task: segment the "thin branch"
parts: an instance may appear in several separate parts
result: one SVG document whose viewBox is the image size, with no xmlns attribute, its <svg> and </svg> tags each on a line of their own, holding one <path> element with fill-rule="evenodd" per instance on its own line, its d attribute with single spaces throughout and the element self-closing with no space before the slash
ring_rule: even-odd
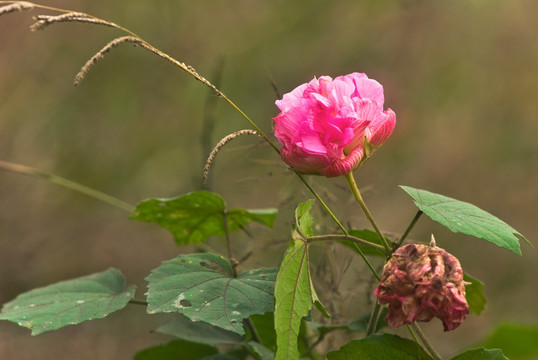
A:
<svg viewBox="0 0 538 360">
<path fill-rule="evenodd" d="M 352 172 L 348 172 L 345 176 L 348 182 L 350 188 L 353 194 L 355 199 L 363 211 L 365 215 L 374 229 L 376 233 L 384 247 L 387 253 L 391 251 L 390 247 L 374 219 L 373 218 L 362 197 L 356 183 Z"/>
<path fill-rule="evenodd" d="M 419 325 L 415 322 L 414 321 L 411 325 L 411 326 L 416 333 L 419 338 L 432 357 L 436 360 L 442 360 L 442 358 L 433 347 L 429 341 L 426 337 Z"/>
<path fill-rule="evenodd" d="M 223 224 L 225 232 L 225 237 L 227 246 L 228 256 L 232 269 L 233 273 L 233 277 L 236 278 L 238 275 L 237 270 L 238 262 L 235 258 L 233 252 L 233 251 L 230 234 L 228 224 L 227 216 L 227 212 L 226 210 L 222 212 L 223 218 Z"/>
<path fill-rule="evenodd" d="M 238 131 L 228 135 L 219 141 L 217 145 L 214 147 L 209 156 L 204 167 L 203 179 L 204 184 L 207 180 L 210 168 L 216 156 L 223 146 L 230 142 L 232 140 L 240 136 L 245 135 L 251 135 L 262 136 L 258 132 L 250 129 L 246 129 Z"/>
<path fill-rule="evenodd" d="M 420 210 L 418 210 L 415 216 L 412 220 L 408 227 L 405 231 L 404 233 L 398 241 L 397 244 L 396 248 L 400 247 L 407 237 L 422 214 L 423 212 Z"/>
<path fill-rule="evenodd" d="M 134 213 L 134 207 L 129 204 L 102 192 L 96 190 L 75 182 L 55 175 L 49 174 L 38 169 L 18 164 L 8 162 L 0 160 L 0 169 L 37 178 L 45 179 L 50 182 L 64 187 L 89 196 L 130 213 Z"/>
<path fill-rule="evenodd" d="M 307 238 L 308 242 L 331 241 L 348 241 L 366 246 L 370 247 L 381 252 L 381 253 L 385 253 L 385 249 L 380 245 L 349 235 L 341 234 L 328 234 L 330 235 L 325 235 L 311 236 Z"/>
<path fill-rule="evenodd" d="M 378 322 L 382 307 L 379 303 L 378 301 L 375 301 L 373 310 L 368 323 L 366 332 L 366 336 L 368 336 L 376 332 L 376 327 Z"/>
</svg>

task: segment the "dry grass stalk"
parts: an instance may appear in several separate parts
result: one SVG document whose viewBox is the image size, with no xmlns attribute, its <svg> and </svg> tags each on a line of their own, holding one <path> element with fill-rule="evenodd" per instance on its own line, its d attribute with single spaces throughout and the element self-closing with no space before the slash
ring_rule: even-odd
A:
<svg viewBox="0 0 538 360">
<path fill-rule="evenodd" d="M 74 81 L 74 85 L 78 86 L 82 81 L 91 68 L 95 64 L 104 57 L 104 55 L 114 48 L 123 43 L 128 42 L 132 43 L 136 46 L 137 45 L 141 45 L 144 43 L 141 39 L 131 36 L 124 36 L 113 40 L 107 44 L 98 52 L 91 58 L 84 65 L 76 76 Z"/>
<path fill-rule="evenodd" d="M 70 12 L 63 14 L 54 16 L 46 15 L 39 15 L 33 18 L 37 22 L 30 26 L 31 31 L 43 30 L 47 26 L 55 23 L 72 22 L 87 23 L 112 27 L 116 28 L 118 27 L 116 24 L 97 18 L 91 16 L 85 13 L 75 12 Z"/>
<path fill-rule="evenodd" d="M 22 2 L 17 2 L 9 4 L 10 5 L 1 6 L 0 9 L 0 16 L 6 14 L 17 11 L 29 10 L 35 8 L 34 4 L 28 2 L 20 1 Z"/>
<path fill-rule="evenodd" d="M 204 167 L 203 180 L 204 184 L 207 180 L 209 171 L 212 164 L 217 154 L 221 149 L 225 145 L 232 140 L 242 135 L 252 135 L 261 136 L 257 131 L 249 129 L 245 129 L 233 133 L 228 135 L 221 140 L 219 142 L 214 148 L 211 152 L 208 158 Z"/>
</svg>

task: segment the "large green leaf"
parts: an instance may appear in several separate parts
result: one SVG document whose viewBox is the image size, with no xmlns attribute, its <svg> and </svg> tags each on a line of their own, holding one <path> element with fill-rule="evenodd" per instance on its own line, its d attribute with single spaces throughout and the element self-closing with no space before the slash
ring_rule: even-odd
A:
<svg viewBox="0 0 538 360">
<path fill-rule="evenodd" d="M 221 256 L 209 253 L 181 255 L 172 260 L 166 261 L 146 278 L 148 282 L 148 313 L 173 312 L 179 312 L 194 321 L 202 321 L 239 334 L 245 334 L 241 321 L 253 314 L 262 314 L 273 309 L 273 299 L 274 281 L 277 269 L 261 269 L 248 271 L 234 278 L 232 268 L 228 261 Z"/>
<path fill-rule="evenodd" d="M 468 303 L 471 314 L 479 314 L 484 311 L 487 300 L 483 290 L 483 283 L 479 280 L 470 276 L 470 275 L 464 272 L 464 281 L 469 283 L 471 283 L 465 286 L 466 295 L 466 299 Z"/>
<path fill-rule="evenodd" d="M 218 354 L 218 350 L 214 347 L 206 345 L 194 343 L 182 340 L 175 340 L 165 344 L 159 345 L 142 350 L 135 354 L 134 360 L 168 360 L 172 359 L 193 360 L 197 360 L 209 358 L 210 356 Z"/>
<path fill-rule="evenodd" d="M 510 360 L 506 357 L 505 357 L 502 351 L 498 349 L 494 349 L 490 350 L 481 348 L 477 349 L 474 349 L 466 351 L 452 358 L 451 360 Z"/>
<path fill-rule="evenodd" d="M 210 236 L 223 236 L 227 233 L 224 224 L 225 214 L 230 232 L 240 229 L 253 221 L 271 227 L 276 219 L 277 209 L 250 210 L 240 209 L 227 210 L 224 200 L 216 194 L 205 191 L 196 191 L 177 198 L 165 199 L 150 199 L 140 202 L 136 207 L 135 214 L 130 217 L 135 220 L 155 223 L 168 230 L 172 233 L 178 245 L 193 244 L 203 242 Z"/>
<path fill-rule="evenodd" d="M 441 195 L 405 186 L 400 187 L 413 198 L 416 205 L 424 214 L 448 228 L 452 231 L 462 233 L 483 239 L 517 254 L 521 256 L 521 251 L 517 235 L 530 243 L 523 235 L 506 223 L 476 206 L 466 202 L 460 201 Z"/>
<path fill-rule="evenodd" d="M 298 238 L 292 240 L 290 245 L 285 254 L 280 268 L 277 277 L 275 285 L 275 327 L 277 338 L 277 349 L 275 360 L 284 359 L 299 359 L 299 354 L 297 346 L 297 341 L 299 330 L 303 317 L 307 316 L 313 305 L 308 264 L 308 247 L 307 242 Z"/>
<path fill-rule="evenodd" d="M 277 348 L 275 360 L 284 359 L 298 359 L 300 355 L 298 349 L 297 342 L 301 326 L 302 319 L 308 315 L 315 302 L 322 313 L 326 314 L 315 293 L 312 283 L 309 268 L 308 244 L 304 236 L 312 236 L 312 229 L 313 219 L 309 213 L 314 201 L 310 200 L 299 205 L 296 210 L 296 228 L 293 233 L 291 241 L 282 261 L 275 284 L 275 309 L 274 313 L 277 342 Z"/>
<path fill-rule="evenodd" d="M 75 279 L 58 283 L 29 291 L 18 296 L 12 301 L 4 305 L 0 314 L 0 319 L 11 321 L 32 330 L 32 335 L 37 335 L 49 331 L 90 320 L 103 318 L 113 312 L 121 309 L 133 298 L 135 290 L 134 284 L 125 289 L 125 279 L 119 270 L 111 268 L 106 271 Z"/>
<path fill-rule="evenodd" d="M 330 352 L 326 355 L 328 360 L 353 360 L 357 359 L 366 360 L 384 360 L 388 359 L 409 360 L 414 360 L 418 359 L 425 360 L 433 360 L 418 344 L 410 340 L 399 337 L 395 335 L 387 334 L 382 335 L 372 335 L 359 340 L 354 340 L 340 348 L 339 350 Z"/>
<path fill-rule="evenodd" d="M 506 356 L 512 360 L 523 359 L 538 358 L 538 326 L 531 326 L 520 324 L 501 324 L 484 342 L 483 346 L 490 348 L 501 348 Z"/>
<path fill-rule="evenodd" d="M 218 327 L 213 326 L 205 322 L 194 322 L 185 316 L 178 314 L 178 318 L 173 321 L 159 327 L 155 331 L 158 333 L 175 336 L 176 337 L 187 341 L 211 345 L 222 344 L 240 344 L 244 343 L 244 338 L 233 332 L 228 331 Z"/>
</svg>

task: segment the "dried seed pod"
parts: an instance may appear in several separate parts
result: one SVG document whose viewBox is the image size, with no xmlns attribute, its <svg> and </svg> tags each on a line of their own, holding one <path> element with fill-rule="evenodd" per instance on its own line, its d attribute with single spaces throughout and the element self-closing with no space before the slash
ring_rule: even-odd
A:
<svg viewBox="0 0 538 360">
<path fill-rule="evenodd" d="M 390 327 L 396 327 L 416 321 L 426 322 L 436 317 L 443 321 L 445 331 L 453 330 L 459 326 L 470 311 L 465 296 L 465 283 L 463 279 L 463 272 L 458 259 L 440 247 L 417 244 L 410 244 L 397 249 L 390 260 L 385 264 L 379 285 L 375 292 L 380 304 L 388 304 L 388 314 L 385 319 Z"/>
</svg>

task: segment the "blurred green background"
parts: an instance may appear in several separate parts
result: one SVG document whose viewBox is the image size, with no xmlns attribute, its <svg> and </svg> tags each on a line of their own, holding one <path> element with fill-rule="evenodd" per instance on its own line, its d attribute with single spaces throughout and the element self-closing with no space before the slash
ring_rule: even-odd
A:
<svg viewBox="0 0 538 360">
<path fill-rule="evenodd" d="M 252 1 L 248 0 L 104 1 L 49 1 L 45 4 L 90 13 L 129 28 L 160 49 L 192 66 L 210 80 L 221 70 L 221 89 L 268 133 L 277 110 L 271 80 L 283 94 L 316 76 L 362 72 L 384 84 L 386 105 L 397 113 L 397 128 L 388 142 L 355 175 L 368 205 L 384 231 L 402 232 L 416 212 L 411 200 L 396 185 L 403 184 L 436 192 L 475 204 L 512 225 L 536 245 L 538 204 L 538 21 L 538 2 L 534 0 L 372 1 Z M 56 24 L 42 32 L 30 33 L 31 16 L 44 13 L 38 9 L 0 17 L 0 159 L 30 166 L 85 184 L 134 204 L 147 197 L 171 197 L 202 188 L 201 171 L 209 150 L 201 138 L 208 135 L 213 144 L 229 133 L 249 125 L 221 99 L 210 113 L 214 97 L 203 85 L 170 64 L 143 50 L 126 44 L 114 50 L 95 66 L 77 89 L 71 83 L 81 66 L 108 41 L 123 34 L 108 28 L 79 24 Z M 138 284 L 137 298 L 142 299 L 145 291 L 144 277 L 162 261 L 195 248 L 176 248 L 170 234 L 154 225 L 129 221 L 127 213 L 87 197 L 37 179 L 0 170 L 0 303 L 5 303 L 28 289 L 116 267 L 123 271 L 129 283 Z M 476 344 L 504 320 L 538 326 L 536 250 L 522 243 L 522 258 L 488 243 L 446 230 L 424 216 L 410 236 L 425 243 L 433 231 L 440 246 L 459 256 L 465 271 L 484 281 L 489 302 L 482 316 L 471 315 L 458 330 L 444 334 L 438 320 L 423 326 L 442 355 L 452 356 L 467 346 Z M 293 207 L 310 196 L 269 148 L 251 136 L 231 143 L 219 154 L 210 174 L 210 188 L 224 197 L 230 207 L 279 207 L 281 211 L 274 231 L 252 227 L 252 237 L 236 234 L 239 256 L 254 252 L 244 266 L 278 266 L 289 234 Z M 0 359 L 128 359 L 144 347 L 168 341 L 165 337 L 149 333 L 165 318 L 146 315 L 143 307 L 133 305 L 107 318 L 35 337 L 13 323 L 0 322 Z M 359 262 L 337 246 L 318 247 L 320 266 L 314 270 L 322 288 L 327 253 L 339 263 L 352 262 L 339 287 L 340 293 L 320 292 L 325 302 L 332 302 L 336 321 L 368 312 L 369 275 Z M 368 225 L 345 189 L 345 179 L 309 178 L 344 222 L 358 228 Z M 203 126 L 207 113 L 214 115 L 214 126 Z M 210 245 L 224 252 L 221 239 L 212 239 Z M 332 231 L 329 220 L 319 226 Z M 328 346 L 340 346 L 336 338 Z"/>
</svg>

